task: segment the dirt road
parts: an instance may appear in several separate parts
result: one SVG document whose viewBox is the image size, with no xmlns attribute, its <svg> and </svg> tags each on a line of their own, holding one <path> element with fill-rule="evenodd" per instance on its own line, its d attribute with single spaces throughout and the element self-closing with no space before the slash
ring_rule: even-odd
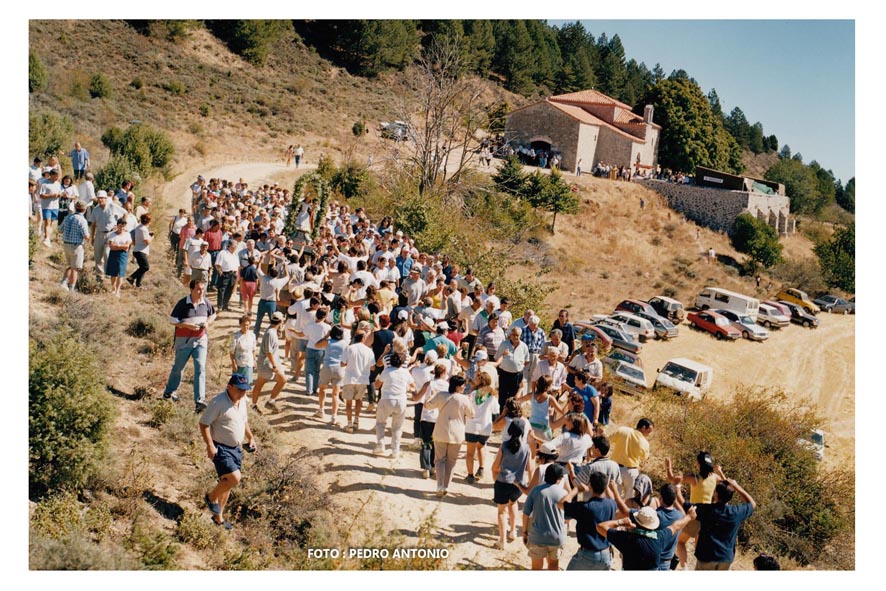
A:
<svg viewBox="0 0 886 591">
<path fill-rule="evenodd" d="M 282 411 L 269 417 L 285 444 L 317 450 L 321 456 L 321 481 L 328 486 L 342 512 L 341 522 L 370 530 L 378 528 L 404 536 L 410 545 L 414 544 L 420 524 L 433 519 L 438 538 L 452 542 L 449 568 L 490 569 L 527 568 L 529 562 L 523 545 L 518 540 L 502 552 L 492 547 L 497 538 L 496 509 L 492 502 L 492 483 L 489 476 L 481 484 L 465 484 L 466 470 L 462 459 L 457 466 L 449 495 L 442 502 L 435 497 L 435 481 L 421 478 L 417 452 L 407 446 L 412 432 L 409 408 L 404 430 L 404 449 L 399 461 L 373 456 L 374 418 L 363 416 L 360 432 L 350 434 L 312 417 L 317 403 L 305 395 L 303 380 L 288 384 L 282 395 Z M 650 342 L 644 347 L 643 360 L 652 381 L 655 369 L 671 357 L 690 357 L 714 366 L 715 384 L 711 396 L 728 397 L 737 384 L 755 384 L 781 387 L 815 404 L 829 421 L 826 429 L 831 442 L 837 441 L 849 456 L 854 458 L 854 340 L 855 316 L 822 316 L 821 327 L 814 331 L 793 325 L 774 333 L 768 343 L 721 343 L 705 334 L 691 331 L 683 324 L 680 337 L 668 343 Z M 241 178 L 253 184 L 276 181 L 289 187 L 297 173 L 281 164 L 243 163 L 185 172 L 166 188 L 167 201 L 177 207 L 189 204 L 188 186 L 199 172 L 207 177 Z M 213 347 L 220 347 L 225 337 L 235 331 L 237 312 L 223 313 L 215 325 Z M 490 443 L 486 464 L 488 474 L 500 439 L 496 435 Z M 564 561 L 578 549 L 574 534 L 569 536 Z"/>
</svg>

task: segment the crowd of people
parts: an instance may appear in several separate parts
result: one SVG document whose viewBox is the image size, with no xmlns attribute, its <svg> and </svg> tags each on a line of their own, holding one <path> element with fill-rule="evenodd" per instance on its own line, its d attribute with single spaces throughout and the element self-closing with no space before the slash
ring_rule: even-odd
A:
<svg viewBox="0 0 886 591">
<path fill-rule="evenodd" d="M 755 500 L 703 451 L 689 471 L 676 474 L 667 460 L 668 482 L 656 492 L 643 467 L 648 460 L 654 421 L 644 417 L 633 427 L 612 425 L 612 396 L 593 336 L 578 336 L 564 308 L 548 331 L 532 309 L 514 317 L 509 298 L 443 253 L 424 253 L 386 217 L 373 223 L 364 210 L 333 202 L 322 211 L 311 197 L 293 207 L 290 192 L 273 183 L 252 187 L 247 182 L 198 177 L 191 187 L 191 207 L 181 209 L 169 222 L 167 238 L 179 278 L 189 291 L 169 313 L 174 330 L 174 360 L 162 397 L 178 402 L 184 366 L 193 362 L 193 400 L 207 454 L 216 467 L 220 482 L 204 498 L 215 524 L 233 530 L 224 513 L 228 497 L 241 478 L 242 451 L 256 451 L 257 443 L 248 423 L 249 412 L 274 413 L 283 410 L 282 391 L 304 377 L 304 394 L 317 402 L 314 417 L 348 432 L 370 434 L 373 454 L 404 461 L 404 430 L 413 437 L 414 459 L 424 478 L 435 478 L 437 498 L 445 499 L 460 462 L 464 461 L 465 483 L 476 486 L 489 483 L 498 518 L 498 549 L 516 541 L 518 525 L 533 568 L 558 568 L 571 520 L 581 549 L 569 559 L 567 570 L 612 568 L 613 547 L 621 553 L 624 569 L 657 570 L 686 567 L 689 540 L 695 540 L 696 569 L 725 570 L 732 564 L 738 526 L 754 512 Z M 75 163 L 75 178 L 63 175 L 56 158 L 44 167 L 38 157 L 31 170 L 29 215 L 43 233 L 44 244 L 51 245 L 57 220 L 67 262 L 62 286 L 73 291 L 84 266 L 84 245 L 92 243 L 96 278 L 110 277 L 111 292 L 119 298 L 131 250 L 138 267 L 127 279 L 133 287 L 141 287 L 153 238 L 149 197 L 136 202 L 131 183 L 96 191 L 86 155 Z M 224 393 L 206 395 L 208 331 L 220 312 L 237 316 L 239 325 L 228 341 L 231 376 Z M 689 501 L 684 500 L 682 485 L 689 485 Z M 295 230 L 283 233 L 290 216 Z M 729 504 L 735 494 L 743 502 Z"/>
<path fill-rule="evenodd" d="M 141 289 L 144 276 L 150 268 L 149 255 L 154 233 L 151 229 L 151 198 L 144 196 L 136 202 L 132 181 L 123 181 L 120 186 L 96 190 L 94 174 L 89 171 L 90 160 L 88 152 L 77 142 L 69 155 L 72 163 L 72 174 L 65 174 L 57 157 L 51 156 L 45 165 L 40 157 L 35 157 L 29 171 L 29 220 L 35 224 L 39 236 L 46 247 L 51 247 L 54 238 L 61 238 L 66 265 L 59 285 L 66 290 L 75 291 L 84 268 L 87 248 L 92 246 L 96 281 L 102 282 L 107 276 L 110 280 L 110 292 L 119 298 L 124 278 L 134 289 Z M 137 268 L 127 277 L 131 252 Z"/>
<path fill-rule="evenodd" d="M 754 499 L 703 451 L 693 469 L 679 475 L 669 470 L 669 483 L 655 491 L 650 477 L 641 470 L 649 457 L 654 421 L 644 417 L 635 427 L 609 425 L 613 405 L 596 342 L 590 335 L 578 336 L 564 308 L 548 331 L 532 309 L 515 318 L 507 297 L 444 254 L 423 252 L 386 217 L 373 223 L 362 209 L 332 202 L 322 212 L 311 197 L 294 206 L 294 232 L 283 233 L 291 204 L 290 192 L 274 184 L 251 188 L 246 182 L 198 178 L 192 187 L 192 211 L 183 210 L 170 222 L 170 244 L 191 291 L 172 311 L 176 356 L 163 396 L 177 401 L 183 366 L 194 360 L 194 402 L 209 455 L 215 461 L 220 483 L 205 499 L 216 524 L 234 528 L 224 517 L 225 496 L 240 479 L 240 444 L 255 448 L 246 412 L 275 413 L 284 409 L 281 394 L 287 386 L 317 402 L 313 417 L 351 433 L 368 433 L 373 454 L 405 462 L 403 438 L 413 435 L 414 461 L 424 478 L 435 479 L 437 498 L 445 499 L 460 462 L 464 461 L 465 483 L 477 486 L 491 482 L 499 523 L 498 549 L 515 542 L 519 524 L 533 568 L 558 568 L 569 522 L 574 520 L 581 550 L 569 560 L 568 569 L 610 569 L 614 548 L 621 552 L 624 569 L 655 570 L 686 567 L 688 540 L 695 540 L 696 569 L 723 570 L 732 564 L 738 527 L 755 509 Z M 207 329 L 221 310 L 237 314 L 240 321 L 229 342 L 232 377 L 227 390 L 208 402 L 205 390 Z M 487 448 L 501 434 L 492 462 Z M 517 520 L 518 502 L 524 497 L 521 523 Z M 689 501 L 683 498 L 682 484 L 689 485 Z M 743 503 L 728 504 L 736 493 Z"/>
</svg>

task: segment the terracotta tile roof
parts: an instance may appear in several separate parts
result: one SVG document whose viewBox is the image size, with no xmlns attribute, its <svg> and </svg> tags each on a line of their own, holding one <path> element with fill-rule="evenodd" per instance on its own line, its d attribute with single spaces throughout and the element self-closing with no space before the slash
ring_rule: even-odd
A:
<svg viewBox="0 0 886 591">
<path fill-rule="evenodd" d="M 549 99 L 554 102 L 581 104 L 595 104 L 613 106 L 618 106 L 631 111 L 633 107 L 595 90 L 585 90 L 577 92 L 554 96 Z"/>
<path fill-rule="evenodd" d="M 645 122 L 642 117 L 632 112 L 621 109 L 616 116 L 613 123 L 630 124 L 645 125 Z"/>
<path fill-rule="evenodd" d="M 547 103 L 577 120 L 586 124 L 605 127 L 619 134 L 636 142 L 645 143 L 645 139 L 628 133 L 609 123 L 597 117 L 580 107 L 574 105 L 564 104 L 548 100 Z"/>
</svg>

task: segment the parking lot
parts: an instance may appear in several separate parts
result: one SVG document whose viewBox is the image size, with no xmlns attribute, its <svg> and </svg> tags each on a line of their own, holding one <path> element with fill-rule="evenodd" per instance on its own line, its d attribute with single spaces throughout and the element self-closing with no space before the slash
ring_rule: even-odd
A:
<svg viewBox="0 0 886 591">
<path fill-rule="evenodd" d="M 727 399 L 738 385 L 778 387 L 813 405 L 826 420 L 823 426 L 829 446 L 825 461 L 830 464 L 845 460 L 854 461 L 855 407 L 855 315 L 833 315 L 822 312 L 818 315 L 821 325 L 816 329 L 808 329 L 794 324 L 772 332 L 768 342 L 753 342 L 742 339 L 736 342 L 717 341 L 710 333 L 691 330 L 687 323 L 680 324 L 680 336 L 670 341 L 649 341 L 643 347 L 641 355 L 649 384 L 655 381 L 655 370 L 662 367 L 668 359 L 684 356 L 713 367 L 714 381 L 708 396 L 718 399 Z"/>
</svg>

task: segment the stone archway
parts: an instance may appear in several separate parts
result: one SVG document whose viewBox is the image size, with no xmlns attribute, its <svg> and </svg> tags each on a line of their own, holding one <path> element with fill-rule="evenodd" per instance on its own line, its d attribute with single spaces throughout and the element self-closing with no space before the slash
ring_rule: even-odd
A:
<svg viewBox="0 0 886 591">
<path fill-rule="evenodd" d="M 783 210 L 779 212 L 778 219 L 778 225 L 777 230 L 779 233 L 784 235 L 787 234 L 788 229 L 787 226 L 787 216 Z"/>
<path fill-rule="evenodd" d="M 777 230 L 778 232 L 778 217 L 774 211 L 770 211 L 768 219 L 768 225 Z"/>
</svg>

